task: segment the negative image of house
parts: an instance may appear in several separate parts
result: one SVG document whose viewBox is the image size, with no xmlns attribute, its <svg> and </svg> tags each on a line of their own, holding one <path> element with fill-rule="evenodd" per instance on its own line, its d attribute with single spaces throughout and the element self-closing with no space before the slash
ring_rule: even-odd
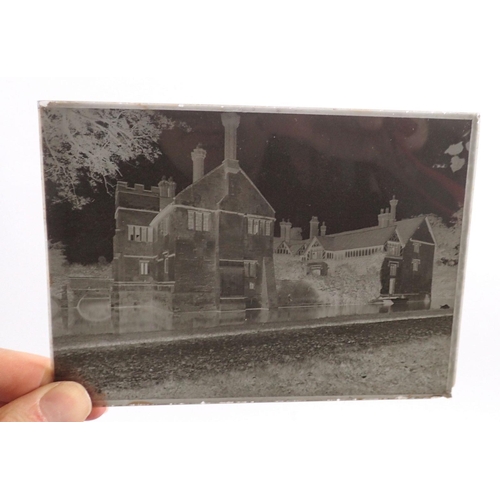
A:
<svg viewBox="0 0 500 500">
<path fill-rule="evenodd" d="M 209 311 L 243 311 L 250 308 L 272 309 L 277 307 L 277 300 L 273 258 L 274 210 L 240 166 L 236 156 L 236 133 L 240 116 L 226 112 L 221 118 L 225 129 L 225 158 L 222 164 L 205 174 L 204 169 L 205 151 L 198 145 L 191 154 L 193 162 L 193 184 L 176 194 L 176 182 L 164 179 L 157 186 L 147 190 L 141 184 L 129 187 L 123 182 L 117 183 L 116 202 L 113 270 L 115 301 L 115 307 L 150 304 L 153 308 L 178 313 L 191 313 Z"/>
<path fill-rule="evenodd" d="M 293 228 L 291 223 L 283 221 L 281 225 L 282 230 L 279 238 L 275 238 L 274 247 L 275 254 L 288 255 L 290 259 L 299 259 L 306 263 L 306 273 L 311 275 L 332 276 L 333 262 L 353 262 L 357 259 L 373 255 L 380 255 L 384 256 L 380 269 L 380 297 L 400 298 L 417 300 L 429 297 L 431 293 L 435 250 L 436 243 L 429 220 L 424 216 L 401 220 L 396 220 L 396 209 L 398 202 L 394 196 L 390 203 L 391 208 L 383 209 L 379 215 L 377 226 L 334 234 L 327 235 L 327 229 L 324 223 L 320 227 L 318 217 L 313 217 L 310 222 L 310 237 L 306 240 L 301 240 L 300 228 Z"/>
</svg>

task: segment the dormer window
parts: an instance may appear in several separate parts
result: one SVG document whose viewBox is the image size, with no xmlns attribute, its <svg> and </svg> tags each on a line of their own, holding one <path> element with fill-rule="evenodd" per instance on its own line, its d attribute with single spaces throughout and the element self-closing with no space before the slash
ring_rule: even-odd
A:
<svg viewBox="0 0 500 500">
<path fill-rule="evenodd" d="M 413 245 L 414 253 L 419 253 L 421 244 L 418 242 L 413 242 Z"/>
</svg>

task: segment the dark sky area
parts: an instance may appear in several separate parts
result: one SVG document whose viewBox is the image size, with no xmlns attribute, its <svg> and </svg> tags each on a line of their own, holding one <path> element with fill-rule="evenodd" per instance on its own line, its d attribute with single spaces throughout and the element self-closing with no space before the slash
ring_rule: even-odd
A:
<svg viewBox="0 0 500 500">
<path fill-rule="evenodd" d="M 241 121 L 238 130 L 238 158 L 242 167 L 274 208 L 278 221 L 284 218 L 303 228 L 303 236 L 308 238 L 310 217 L 314 214 L 327 224 L 328 234 L 376 225 L 379 210 L 386 207 L 393 194 L 399 199 L 398 219 L 432 212 L 447 220 L 463 203 L 467 165 L 455 172 L 448 168 L 433 168 L 437 164 L 449 164 L 451 156 L 444 153 L 451 144 L 469 141 L 471 120 L 394 118 L 248 113 L 240 113 Z M 206 150 L 205 173 L 216 167 L 223 161 L 224 145 L 224 130 L 219 112 L 175 111 L 162 111 L 172 118 L 186 122 L 192 129 L 176 128 L 163 132 L 159 142 L 161 156 L 152 163 L 139 158 L 135 161 L 119 164 L 120 180 L 156 186 L 164 174 L 177 182 L 179 191 L 191 183 L 192 173 L 191 151 L 199 144 Z M 49 240 L 62 242 L 66 248 L 66 256 L 70 262 L 93 263 L 101 256 L 112 259 L 112 239 L 114 232 L 114 197 L 100 185 L 97 190 L 82 182 L 81 193 L 92 197 L 93 202 L 76 211 L 67 203 L 51 204 L 51 197 L 54 187 L 46 183 Z M 465 149 L 460 156 L 467 159 Z"/>
</svg>

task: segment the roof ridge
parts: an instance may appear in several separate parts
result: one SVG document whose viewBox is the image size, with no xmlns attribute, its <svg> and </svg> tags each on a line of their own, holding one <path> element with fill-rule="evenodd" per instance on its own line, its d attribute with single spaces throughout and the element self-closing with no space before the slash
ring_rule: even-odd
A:
<svg viewBox="0 0 500 500">
<path fill-rule="evenodd" d="M 364 232 L 379 229 L 387 229 L 388 227 L 395 226 L 401 222 L 410 221 L 422 218 L 423 220 L 426 216 L 424 215 L 420 215 L 418 216 L 412 217 L 399 220 L 400 221 L 395 221 L 395 223 L 388 226 L 382 227 L 378 226 L 371 226 L 354 230 L 351 230 L 338 233 L 331 234 L 323 236 L 317 236 L 323 238 L 332 238 L 338 236 L 351 234 L 360 232 Z"/>
<path fill-rule="evenodd" d="M 392 227 L 390 226 L 383 227 L 377 226 L 369 226 L 371 227 L 367 227 L 354 230 L 346 231 L 339 233 L 329 234 L 331 235 L 319 236 L 322 237 L 330 238 L 343 235 L 369 231 L 377 229 L 387 229 L 387 227 Z"/>
</svg>

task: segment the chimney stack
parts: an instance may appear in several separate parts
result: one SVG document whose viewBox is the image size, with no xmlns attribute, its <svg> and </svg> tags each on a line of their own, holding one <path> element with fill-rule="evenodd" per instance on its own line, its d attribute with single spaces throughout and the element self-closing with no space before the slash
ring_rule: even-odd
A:
<svg viewBox="0 0 500 500">
<path fill-rule="evenodd" d="M 280 238 L 281 240 L 285 240 L 286 238 L 286 223 L 284 219 L 280 222 Z"/>
<path fill-rule="evenodd" d="M 291 239 L 291 232 L 292 224 L 289 219 L 285 224 L 285 241 L 288 243 L 290 243 Z"/>
<path fill-rule="evenodd" d="M 326 228 L 326 224 L 327 223 L 323 222 L 320 228 L 320 235 L 322 236 L 326 236 L 327 226 Z"/>
<path fill-rule="evenodd" d="M 378 226 L 382 228 L 383 227 L 385 227 L 384 223 L 385 215 L 384 209 L 381 209 L 379 214 L 378 215 Z"/>
<path fill-rule="evenodd" d="M 204 175 L 204 160 L 206 157 L 206 151 L 200 147 L 202 145 L 200 144 L 192 151 L 191 156 L 193 163 L 193 183 L 201 179 Z"/>
<path fill-rule="evenodd" d="M 313 216 L 310 222 L 310 237 L 311 239 L 314 237 L 319 235 L 319 221 L 317 216 Z"/>
<path fill-rule="evenodd" d="M 394 224 L 396 220 L 396 209 L 398 202 L 394 194 L 393 197 L 390 201 L 390 224 Z"/>
<path fill-rule="evenodd" d="M 165 176 L 163 176 L 161 181 L 158 183 L 160 196 L 159 195 L 160 207 L 159 205 L 160 211 L 172 202 L 175 195 L 176 185 L 171 176 L 167 181 Z"/>
<path fill-rule="evenodd" d="M 225 139 L 224 160 L 237 160 L 237 129 L 239 125 L 240 121 L 240 117 L 235 113 L 223 113 L 221 119 L 222 117 L 222 122 L 225 128 Z"/>
</svg>

